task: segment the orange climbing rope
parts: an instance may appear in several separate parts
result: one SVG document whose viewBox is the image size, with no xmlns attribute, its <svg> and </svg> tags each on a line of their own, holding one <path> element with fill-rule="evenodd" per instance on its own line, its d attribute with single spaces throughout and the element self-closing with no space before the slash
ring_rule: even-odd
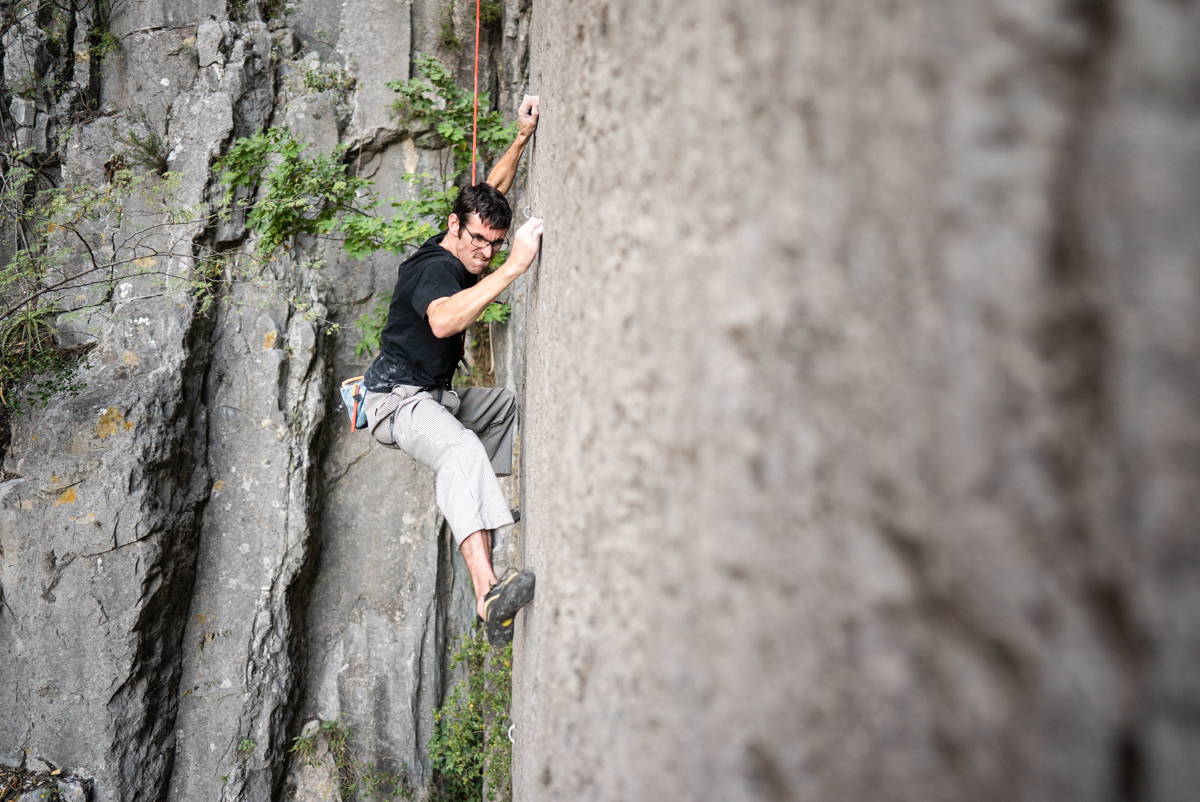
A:
<svg viewBox="0 0 1200 802">
<path fill-rule="evenodd" d="M 474 91 L 472 146 L 472 185 L 476 184 L 477 139 L 478 127 L 478 111 L 479 91 L 478 87 L 479 69 L 480 14 L 481 8 L 481 0 L 477 0 L 475 35 Z"/>
</svg>

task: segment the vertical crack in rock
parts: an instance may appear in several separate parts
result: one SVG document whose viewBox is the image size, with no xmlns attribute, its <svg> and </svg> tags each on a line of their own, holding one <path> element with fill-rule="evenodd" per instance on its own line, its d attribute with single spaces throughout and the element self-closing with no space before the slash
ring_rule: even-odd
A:
<svg viewBox="0 0 1200 802">
<path fill-rule="evenodd" d="M 208 362 L 211 323 L 201 315 L 194 319 L 188 337 L 187 355 L 179 371 L 180 379 L 173 397 L 173 409 L 165 410 L 164 429 L 171 434 L 151 453 L 144 453 L 139 461 L 144 473 L 144 490 L 149 498 L 175 501 L 174 509 L 165 506 L 145 517 L 172 522 L 154 527 L 139 539 L 152 539 L 146 552 L 147 564 L 140 579 L 140 611 L 129 634 L 135 645 L 127 676 L 106 703 L 112 721 L 111 753 L 118 765 L 122 800 L 162 800 L 173 764 L 175 741 L 172 729 L 177 707 L 184 623 L 193 584 L 201 513 L 208 494 L 205 445 L 206 416 L 199 391 Z"/>
<path fill-rule="evenodd" d="M 1128 533 L 1113 524 L 1121 519 L 1116 423 L 1117 373 L 1114 369 L 1115 280 L 1091 246 L 1099 232 L 1091 220 L 1088 190 L 1092 175 L 1107 168 L 1094 160 L 1096 132 L 1110 98 L 1112 56 L 1118 44 L 1120 11 L 1116 0 L 1076 0 L 1066 8 L 1084 34 L 1082 47 L 1062 60 L 1067 83 L 1067 119 L 1049 189 L 1050 214 L 1041 328 L 1036 337 L 1048 379 L 1050 409 L 1055 425 L 1042 442 L 1043 467 L 1059 499 L 1059 519 L 1053 523 L 1057 544 L 1072 556 L 1059 571 L 1065 585 L 1073 587 L 1090 613 L 1096 635 L 1107 647 L 1115 669 L 1124 674 L 1125 698 L 1119 702 L 1130 722 L 1112 745 L 1117 790 L 1123 800 L 1142 798 L 1136 722 L 1143 714 L 1147 634 L 1133 616 Z"/>
<path fill-rule="evenodd" d="M 291 354 L 287 393 L 280 399 L 285 405 L 289 447 L 282 558 L 275 568 L 268 587 L 260 597 L 254 613 L 245 671 L 247 698 L 236 726 L 236 743 L 249 739 L 255 743 L 253 758 L 238 760 L 221 792 L 221 800 L 272 800 L 284 780 L 290 734 L 295 728 L 296 705 L 302 690 L 304 623 L 316 554 L 313 534 L 317 499 L 315 466 L 317 437 L 325 414 L 325 370 L 314 325 L 304 319 L 292 318 L 288 338 Z"/>
<path fill-rule="evenodd" d="M 304 717 L 346 718 L 360 759 L 381 756 L 388 771 L 409 767 L 418 783 L 427 778 L 432 709 L 445 695 L 447 653 L 473 620 L 473 597 L 434 502 L 433 477 L 402 454 L 381 449 L 325 420 L 331 379 L 363 372 L 348 324 L 391 285 L 398 259 L 390 255 L 352 262 L 333 244 L 306 241 L 268 267 L 268 280 L 345 327 L 332 338 L 295 314 L 286 300 L 246 281 L 222 285 L 213 309 L 198 316 L 194 299 L 176 298 L 136 281 L 116 289 L 107 317 L 70 329 L 81 340 L 100 332 L 87 393 L 18 422 L 6 468 L 21 476 L 0 482 L 0 674 L 10 678 L 11 698 L 0 698 L 0 760 L 15 759 L 8 747 L 92 771 L 96 798 L 270 800 L 282 794 L 290 742 Z M 60 47 L 32 28 L 5 32 L 5 68 L 22 55 L 35 68 L 49 52 L 71 97 L 105 104 L 62 145 L 63 184 L 111 180 L 110 161 L 130 130 L 161 134 L 168 168 L 181 175 L 178 201 L 200 208 L 221 191 L 212 161 L 231 141 L 275 121 L 321 149 L 358 139 L 385 196 L 412 192 L 398 177 L 406 170 L 429 171 L 445 153 L 415 145 L 387 115 L 392 95 L 383 82 L 407 76 L 413 52 L 433 52 L 425 24 L 440 4 L 368 1 L 300 4 L 287 20 L 230 20 L 224 2 L 202 0 L 185 10 L 160 3 L 119 4 L 107 25 L 122 47 L 101 58 L 93 8 L 79 9 Z M 530 5 L 508 0 L 503 37 L 490 30 L 483 78 L 512 118 L 525 84 Z M 200 246 L 237 262 L 249 246 L 242 213 L 171 234 L 171 270 L 183 269 Z M 17 103 L 20 141 L 45 150 L 72 107 L 65 94 L 52 110 L 42 99 Z M 357 79 L 353 92 L 311 91 L 301 80 L 314 61 L 288 63 L 300 41 Z M 328 19 L 337 41 L 324 46 L 312 40 Z M 461 78 L 466 56 L 440 54 Z M 305 257 L 329 261 L 323 274 L 299 265 Z M 260 17 L 261 3 L 250 3 L 237 16 Z M 412 53 L 396 54 L 396 42 L 411 42 Z M 59 677 L 62 653 L 77 650 Z"/>
</svg>

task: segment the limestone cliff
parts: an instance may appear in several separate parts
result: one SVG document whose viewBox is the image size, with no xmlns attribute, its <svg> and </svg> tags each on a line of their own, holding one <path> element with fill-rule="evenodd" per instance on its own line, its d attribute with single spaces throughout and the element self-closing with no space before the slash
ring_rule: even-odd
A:
<svg viewBox="0 0 1200 802">
<path fill-rule="evenodd" d="M 1159 0 L 902 0 L 886 3 L 753 0 L 505 0 L 500 24 L 485 29 L 483 83 L 510 116 L 523 91 L 541 94 L 542 121 L 513 205 L 547 220 L 541 259 L 513 292 L 513 321 L 491 332 L 496 379 L 522 393 L 521 531 L 497 556 L 537 571 L 538 596 L 518 620 L 514 674 L 514 792 L 516 800 L 1092 800 L 1176 802 L 1200 785 L 1200 407 L 1200 4 Z M 429 472 L 346 431 L 332 388 L 363 369 L 350 323 L 392 284 L 395 258 L 347 259 L 334 244 L 303 240 L 262 282 L 234 281 L 207 310 L 192 296 L 133 279 L 71 336 L 94 343 L 86 392 L 15 420 L 0 489 L 0 766 L 51 772 L 66 798 L 100 800 L 333 799 L 328 766 L 300 767 L 287 750 L 310 719 L 344 719 L 361 757 L 426 778 L 430 710 L 447 688 L 446 645 L 472 618 L 468 587 L 434 504 Z M 102 183 L 117 138 L 132 125 L 163 134 L 185 203 L 206 204 L 217 190 L 212 162 L 260 125 L 286 125 L 320 150 L 350 144 L 354 170 L 401 196 L 400 173 L 436 162 L 427 132 L 405 130 L 389 116 L 387 80 L 408 77 L 417 54 L 439 54 L 465 79 L 471 3 L 430 0 L 298 0 L 292 3 L 126 0 L 82 7 L 50 34 L 44 19 L 3 22 L 5 85 L 53 72 L 55 78 L 11 101 L 12 141 L 50 154 L 62 182 Z M 173 231 L 181 271 L 202 250 L 240 260 L 254 244 L 239 219 Z M 102 53 L 86 34 L 106 8 L 120 49 Z M 289 296 L 343 327 L 335 331 L 298 313 Z"/>
<path fill-rule="evenodd" d="M 530 82 L 544 103 L 531 183 L 532 210 L 549 218 L 539 267 L 529 278 L 524 394 L 524 561 L 539 574 L 538 596 L 517 630 L 515 786 L 519 800 L 1186 800 L 1200 787 L 1200 193 L 1200 5 L 1152 0 L 835 2 L 581 0 L 534 6 Z"/>
<path fill-rule="evenodd" d="M 394 282 L 397 257 L 351 260 L 333 243 L 306 240 L 270 265 L 263 279 L 228 281 L 208 309 L 191 294 L 132 277 L 95 316 L 69 325 L 78 342 L 94 341 L 83 393 L 14 419 L 0 497 L 0 759 L 6 767 L 57 768 L 93 800 L 266 800 L 321 792 L 329 778 L 301 772 L 287 751 L 307 720 L 342 720 L 351 730 L 356 758 L 425 781 L 432 709 L 446 690 L 446 648 L 474 617 L 472 600 L 434 502 L 431 473 L 347 430 L 333 386 L 367 367 L 354 353 L 359 333 L 349 324 Z M 203 207 L 219 194 L 213 163 L 236 139 L 269 125 L 286 126 L 320 151 L 348 142 L 357 173 L 371 177 L 387 196 L 407 193 L 399 174 L 438 160 L 428 131 L 406 130 L 391 114 L 390 80 L 408 79 L 416 54 L 435 54 L 466 78 L 470 53 L 445 39 L 446 25 L 467 35 L 475 7 L 417 0 L 230 4 L 202 1 L 101 4 L 116 45 L 105 50 L 88 44 L 94 5 L 77 3 L 65 42 L 41 15 L 18 12 L 5 32 L 5 79 L 11 88 L 23 76 L 51 76 L 31 99 L 16 96 L 10 109 L 21 145 L 32 145 L 65 185 L 102 184 L 131 127 L 161 136 L 182 203 Z M 528 9 L 513 0 L 483 33 L 482 81 L 512 119 L 523 91 Z M 211 225 L 165 227 L 179 270 L 192 270 L 191 254 L 221 252 L 233 274 L 254 241 L 237 216 Z M 506 337 L 497 325 L 495 373 L 502 382 L 516 382 Z M 506 564 L 511 543 L 501 543 L 496 562 Z"/>
</svg>

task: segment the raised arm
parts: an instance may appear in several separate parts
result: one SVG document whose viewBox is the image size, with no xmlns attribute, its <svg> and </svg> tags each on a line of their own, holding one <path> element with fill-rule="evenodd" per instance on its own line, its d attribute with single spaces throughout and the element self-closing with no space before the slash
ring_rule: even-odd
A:
<svg viewBox="0 0 1200 802">
<path fill-rule="evenodd" d="M 513 183 L 520 158 L 536 128 L 539 110 L 539 96 L 525 95 L 518 111 L 518 135 L 499 162 L 494 166 L 487 176 L 486 183 L 494 187 L 502 193 L 507 193 Z"/>
<path fill-rule="evenodd" d="M 511 253 L 502 266 L 480 280 L 476 285 L 450 296 L 437 299 L 430 303 L 426 311 L 427 319 L 434 336 L 441 339 L 455 335 L 465 330 L 498 295 L 529 268 L 537 254 L 542 235 L 543 221 L 536 217 L 529 220 L 517 231 Z M 449 235 L 457 235 L 457 231 L 453 229 Z"/>
</svg>

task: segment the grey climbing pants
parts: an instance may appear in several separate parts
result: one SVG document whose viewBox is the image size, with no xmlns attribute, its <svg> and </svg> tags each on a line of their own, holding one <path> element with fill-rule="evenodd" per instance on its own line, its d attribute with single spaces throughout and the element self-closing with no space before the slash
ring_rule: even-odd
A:
<svg viewBox="0 0 1200 802">
<path fill-rule="evenodd" d="M 391 393 L 368 393 L 364 402 L 369 430 L 380 444 L 401 449 L 435 471 L 436 502 L 448 523 L 457 545 L 478 530 L 499 530 L 503 535 L 514 523 L 508 504 L 496 477 L 511 474 L 513 442 L 517 408 L 514 393 L 504 388 L 469 387 L 440 393 L 410 386 L 396 386 Z"/>
</svg>

